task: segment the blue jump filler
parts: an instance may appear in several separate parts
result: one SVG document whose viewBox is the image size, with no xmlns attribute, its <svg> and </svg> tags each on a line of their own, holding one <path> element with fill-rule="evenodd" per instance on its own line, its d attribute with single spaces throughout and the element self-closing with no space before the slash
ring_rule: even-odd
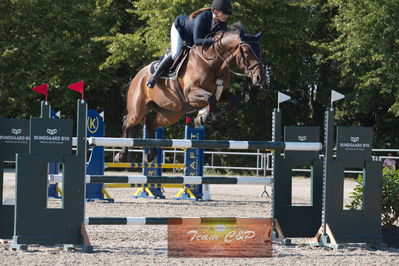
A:
<svg viewBox="0 0 399 266">
<path fill-rule="evenodd" d="M 103 116 L 99 114 L 96 110 L 90 109 L 87 115 L 87 137 L 105 137 L 105 129 L 104 120 Z M 96 146 L 91 148 L 92 149 L 89 161 L 87 164 L 86 173 L 89 175 L 104 175 L 104 147 Z M 114 199 L 110 197 L 108 193 L 105 191 L 104 184 L 86 184 L 86 201 L 88 202 L 100 200 L 102 201 L 106 201 L 110 203 L 114 203 Z"/>
<path fill-rule="evenodd" d="M 204 154 L 204 148 L 188 148 L 184 155 L 184 163 L 185 167 L 184 176 L 203 176 Z M 176 195 L 173 199 L 199 200 L 203 199 L 204 186 L 210 186 L 208 185 L 185 185 Z M 202 126 L 198 128 L 193 128 L 186 125 L 185 128 L 185 138 L 193 140 L 204 140 L 205 134 L 205 128 Z"/>
<path fill-rule="evenodd" d="M 146 198 L 161 199 L 165 199 L 164 191 L 162 187 L 158 188 L 142 187 L 136 190 L 132 197 L 135 198 Z M 158 167 L 143 167 L 142 170 L 143 175 L 148 176 L 162 176 L 162 170 L 163 152 L 163 148 L 157 148 L 157 155 L 154 162 Z M 164 139 L 164 127 L 158 127 L 155 132 L 155 139 Z M 148 138 L 147 126 L 144 124 L 143 131 L 143 138 Z M 143 153 L 143 159 L 144 155 L 149 153 L 151 148 L 144 148 Z"/>
</svg>

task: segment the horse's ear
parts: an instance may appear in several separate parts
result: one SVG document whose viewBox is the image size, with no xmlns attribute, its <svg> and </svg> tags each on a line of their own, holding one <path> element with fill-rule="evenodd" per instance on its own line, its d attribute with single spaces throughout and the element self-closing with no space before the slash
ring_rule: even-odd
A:
<svg viewBox="0 0 399 266">
<path fill-rule="evenodd" d="M 245 32 L 240 33 L 241 40 L 248 42 L 258 42 L 263 33 L 263 31 L 260 32 L 255 35 L 249 34 L 243 33 Z"/>
<path fill-rule="evenodd" d="M 258 41 L 262 35 L 263 35 L 264 31 L 265 30 L 262 30 L 254 36 Z"/>
</svg>

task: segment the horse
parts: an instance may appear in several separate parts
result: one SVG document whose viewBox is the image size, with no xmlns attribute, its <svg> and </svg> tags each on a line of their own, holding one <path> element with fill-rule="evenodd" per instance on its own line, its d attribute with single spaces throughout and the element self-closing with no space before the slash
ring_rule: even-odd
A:
<svg viewBox="0 0 399 266">
<path fill-rule="evenodd" d="M 239 69 L 252 80 L 252 85 L 262 86 L 266 79 L 265 71 L 260 59 L 260 50 L 258 41 L 261 34 L 253 35 L 247 34 L 241 29 L 215 33 L 213 44 L 207 47 L 201 46 L 194 46 L 190 48 L 188 54 L 178 71 L 176 79 L 158 79 L 154 88 L 149 88 L 145 85 L 150 77 L 150 64 L 140 70 L 130 83 L 126 98 L 126 105 L 127 113 L 123 119 L 123 138 L 137 138 L 141 121 L 146 120 L 148 138 L 155 138 L 155 128 L 168 126 L 175 123 L 187 113 L 198 112 L 195 122 L 196 126 L 219 119 L 225 114 L 232 110 L 237 103 L 235 96 L 228 91 L 231 76 L 230 65 L 234 61 Z M 115 161 L 122 162 L 127 161 L 128 148 L 125 147 L 115 155 Z M 156 149 L 152 148 L 149 154 L 145 156 L 144 161 L 152 162 L 156 155 Z M 220 103 L 227 103 L 226 107 L 218 112 L 214 112 L 215 105 Z"/>
</svg>

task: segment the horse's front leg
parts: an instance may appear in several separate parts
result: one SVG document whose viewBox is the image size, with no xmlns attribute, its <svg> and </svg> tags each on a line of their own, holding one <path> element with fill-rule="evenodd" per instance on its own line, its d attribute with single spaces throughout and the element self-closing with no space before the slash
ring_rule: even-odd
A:
<svg viewBox="0 0 399 266">
<path fill-rule="evenodd" d="M 227 103 L 227 105 L 219 111 L 215 113 L 212 113 L 210 118 L 208 119 L 212 122 L 218 122 L 224 116 L 230 113 L 234 110 L 235 110 L 237 105 L 238 105 L 238 100 L 236 96 L 232 93 L 228 91 L 224 91 L 219 100 L 219 103 Z"/>
<path fill-rule="evenodd" d="M 205 124 L 208 120 L 210 116 L 210 110 L 209 106 L 207 106 L 199 110 L 197 115 L 194 119 L 195 127 L 197 128 Z"/>
<path fill-rule="evenodd" d="M 193 86 L 190 90 L 190 91 L 187 97 L 190 105 L 201 110 L 199 112 L 195 119 L 195 123 L 196 127 L 200 126 L 207 122 L 208 119 L 210 115 L 214 109 L 216 105 L 217 101 L 216 95 L 212 93 L 199 86 Z"/>
</svg>

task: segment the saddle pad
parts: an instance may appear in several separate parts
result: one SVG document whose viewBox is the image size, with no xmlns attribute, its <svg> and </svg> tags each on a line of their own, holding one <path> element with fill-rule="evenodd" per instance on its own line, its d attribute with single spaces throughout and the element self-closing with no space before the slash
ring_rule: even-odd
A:
<svg viewBox="0 0 399 266">
<path fill-rule="evenodd" d="M 178 57 L 177 60 L 179 60 L 178 64 L 173 64 L 172 68 L 162 74 L 159 78 L 168 79 L 176 79 L 180 69 L 182 65 L 186 59 L 189 53 L 187 51 L 182 57 Z M 151 75 L 156 71 L 160 62 L 159 60 L 155 61 L 154 61 L 150 64 L 149 71 Z"/>
</svg>

